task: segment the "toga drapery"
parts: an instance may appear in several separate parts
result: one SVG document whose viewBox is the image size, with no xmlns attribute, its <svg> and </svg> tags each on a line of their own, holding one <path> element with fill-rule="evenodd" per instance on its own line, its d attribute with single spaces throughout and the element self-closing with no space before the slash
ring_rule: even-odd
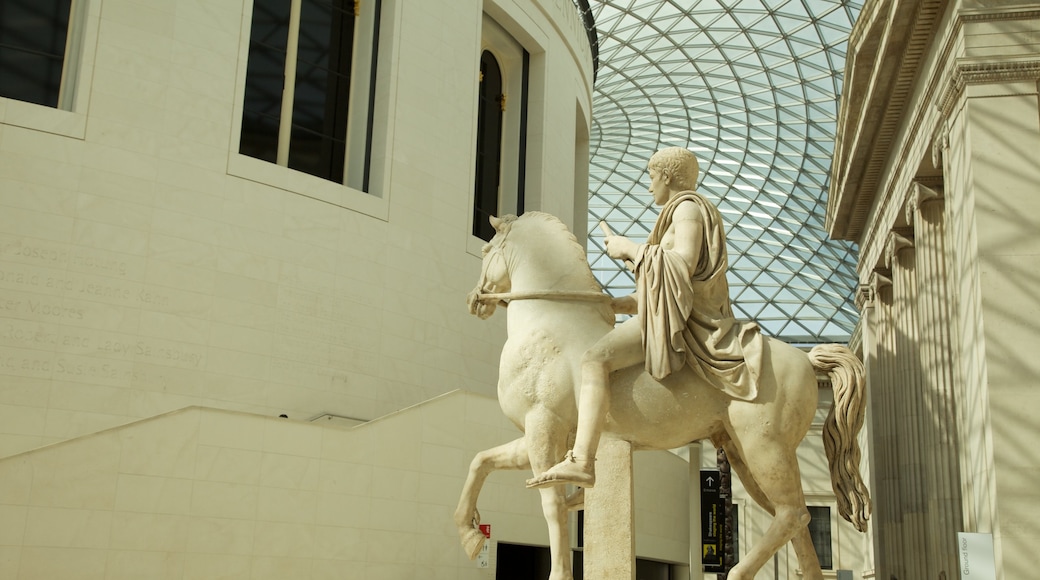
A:
<svg viewBox="0 0 1040 580">
<path fill-rule="evenodd" d="M 757 395 L 757 384 L 761 363 L 762 339 L 757 323 L 735 320 L 730 305 L 726 272 L 728 267 L 725 235 L 721 215 L 715 207 L 698 193 L 688 191 L 675 196 L 663 207 L 653 230 L 634 261 L 637 286 L 638 314 L 642 321 L 642 336 L 646 355 L 645 368 L 655 379 L 662 379 L 686 364 L 712 385 L 734 397 L 752 401 Z M 704 245 L 695 271 L 691 273 L 683 258 L 673 251 L 662 248 L 660 244 L 671 223 L 675 208 L 685 200 L 698 204 L 704 217 Z"/>
</svg>

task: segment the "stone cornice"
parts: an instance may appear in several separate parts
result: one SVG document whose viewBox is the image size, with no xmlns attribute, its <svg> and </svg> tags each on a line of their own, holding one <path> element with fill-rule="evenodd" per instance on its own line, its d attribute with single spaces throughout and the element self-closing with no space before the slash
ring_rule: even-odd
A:
<svg viewBox="0 0 1040 580">
<path fill-rule="evenodd" d="M 859 241 L 871 210 L 882 167 L 886 162 L 918 77 L 920 66 L 934 38 L 934 29 L 947 4 L 947 0 L 878 0 L 864 5 L 864 13 L 870 15 L 870 20 L 858 22 L 850 38 L 850 46 L 833 161 L 827 213 L 827 231 L 832 238 Z"/>
<path fill-rule="evenodd" d="M 920 0 L 910 3 L 918 11 L 916 23 L 905 33 L 915 38 L 908 43 L 907 53 L 931 62 L 928 76 L 921 76 L 921 62 L 909 60 L 898 64 L 902 81 L 911 83 L 911 90 L 872 94 L 874 116 L 863 114 L 869 106 L 861 102 L 850 112 L 844 96 L 839 117 L 839 131 L 832 170 L 827 229 L 831 237 L 859 242 L 861 280 L 868 275 L 873 265 L 883 261 L 888 232 L 905 216 L 903 203 L 910 183 L 919 179 L 920 153 L 931 154 L 934 166 L 939 166 L 940 152 L 946 142 L 949 118 L 945 114 L 962 102 L 965 88 L 973 84 L 998 83 L 1040 79 L 1040 54 L 1014 58 L 956 59 L 956 53 L 963 49 L 963 28 L 968 24 L 1014 20 L 1040 19 L 1040 10 L 994 8 L 966 10 L 944 17 L 948 2 L 944 0 Z M 861 71 L 859 82 L 847 76 L 844 94 L 866 91 Z M 872 12 L 885 2 L 867 2 Z M 884 49 L 874 46 L 874 59 Z M 948 111 L 940 111 L 941 103 L 946 105 Z"/>
<path fill-rule="evenodd" d="M 937 104 L 944 117 L 949 117 L 967 85 L 994 84 L 1023 81 L 1035 81 L 1040 80 L 1040 57 L 1033 56 L 1027 59 L 1004 60 L 998 61 L 960 61 L 955 65 L 946 87 Z"/>
</svg>

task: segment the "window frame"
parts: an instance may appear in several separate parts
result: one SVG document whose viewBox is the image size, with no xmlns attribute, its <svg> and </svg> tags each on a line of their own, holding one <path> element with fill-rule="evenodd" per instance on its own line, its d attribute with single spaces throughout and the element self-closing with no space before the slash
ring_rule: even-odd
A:
<svg viewBox="0 0 1040 580">
<path fill-rule="evenodd" d="M 86 112 L 89 108 L 89 98 L 100 23 L 100 3 L 92 0 L 72 0 L 66 36 L 66 41 L 57 106 L 53 107 L 6 97 L 0 96 L 0 123 L 84 140 L 86 133 Z"/>
<path fill-rule="evenodd" d="M 523 44 L 501 23 L 485 11 L 482 15 L 480 34 L 481 41 L 480 48 L 475 57 L 475 70 L 479 71 L 480 60 L 485 51 L 493 55 L 500 67 L 506 104 L 502 122 L 502 136 L 497 213 L 501 215 L 521 213 L 524 209 L 524 193 L 526 182 L 526 170 L 528 119 L 528 95 L 531 75 L 530 54 Z M 472 210 L 469 225 L 469 252 L 478 255 L 485 241 L 476 235 L 477 228 L 475 223 L 476 193 L 474 184 L 469 206 Z M 477 118 L 475 114 L 472 140 L 473 162 L 471 166 L 476 170 L 477 142 Z M 478 84 L 474 92 L 474 103 L 478 103 L 479 78 L 474 77 Z"/>
<path fill-rule="evenodd" d="M 27 88 L 30 94 L 18 96 L 4 95 L 15 100 L 21 100 L 53 108 L 59 108 L 64 78 L 67 68 L 66 58 L 70 42 L 71 21 L 73 13 L 73 0 L 51 0 L 44 6 L 35 9 L 47 11 L 45 16 L 38 19 L 32 16 L 33 8 L 25 1 L 8 0 L 0 5 L 0 24 L 6 22 L 8 17 L 29 16 L 24 22 L 29 26 L 29 31 L 20 31 L 16 25 L 3 26 L 0 30 L 0 39 L 8 39 L 0 44 L 0 54 L 13 59 L 5 61 L 10 64 L 18 63 L 22 58 L 27 59 L 18 70 L 29 71 L 40 76 L 23 83 L 0 87 L 10 91 L 14 87 Z M 12 74 L 8 78 L 14 80 L 20 75 Z M 6 69 L 0 63 L 0 74 Z M 58 19 L 65 19 L 62 27 Z M 42 83 L 32 82 L 43 79 Z M 33 0 L 38 4 L 41 0 Z"/>
<path fill-rule="evenodd" d="M 358 42 L 367 43 L 375 64 L 352 76 L 359 84 L 351 89 L 364 90 L 371 105 L 364 110 L 362 130 L 347 131 L 348 147 L 356 147 L 358 137 L 366 144 L 363 157 L 363 183 L 356 187 L 349 183 L 340 183 L 243 154 L 240 149 L 253 8 L 252 0 L 243 4 L 243 19 L 240 37 L 238 68 L 227 173 L 236 177 L 325 202 L 386 221 L 389 215 L 389 201 L 385 192 L 391 167 L 389 135 L 393 134 L 393 117 L 390 110 L 397 88 L 396 77 L 398 65 L 396 55 L 400 47 L 400 40 L 394 32 L 400 29 L 401 11 L 396 0 L 369 0 L 360 2 L 360 18 L 369 15 L 371 26 L 357 32 Z M 352 163 L 349 154 L 343 171 L 349 175 L 357 175 L 359 163 Z"/>
<path fill-rule="evenodd" d="M 824 571 L 831 572 L 835 570 L 835 553 L 836 528 L 834 519 L 835 511 L 834 506 L 822 504 L 808 504 L 807 508 L 812 519 L 808 525 L 814 549 L 820 562 L 821 568 Z M 817 545 L 816 537 L 813 533 L 813 524 L 814 522 L 819 524 L 825 522 L 826 526 L 825 532 L 829 540 L 830 545 L 827 555 L 830 561 L 825 565 L 823 558 Z M 820 515 L 819 510 L 826 510 L 826 518 L 816 517 Z M 816 510 L 816 515 L 812 512 Z"/>
<path fill-rule="evenodd" d="M 504 126 L 507 97 L 505 91 L 506 87 L 501 67 L 493 52 L 485 49 L 481 52 L 477 112 L 477 139 L 472 234 L 488 242 L 494 235 L 494 231 L 487 219 L 491 215 L 500 215 L 502 157 L 504 141 Z M 485 191 L 484 187 L 491 183 L 493 177 L 493 192 Z M 484 205 L 488 197 L 494 197 L 493 202 Z M 488 142 L 489 138 L 495 138 L 496 142 Z"/>
</svg>

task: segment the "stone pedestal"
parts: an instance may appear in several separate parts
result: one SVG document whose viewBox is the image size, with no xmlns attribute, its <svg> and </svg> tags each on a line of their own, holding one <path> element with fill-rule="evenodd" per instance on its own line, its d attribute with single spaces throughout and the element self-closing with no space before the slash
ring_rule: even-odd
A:
<svg viewBox="0 0 1040 580">
<path fill-rule="evenodd" d="M 584 578 L 600 580 L 635 580 L 633 469 L 632 447 L 629 442 L 604 437 L 597 452 L 596 467 L 596 486 L 585 491 L 584 543 Z"/>
</svg>

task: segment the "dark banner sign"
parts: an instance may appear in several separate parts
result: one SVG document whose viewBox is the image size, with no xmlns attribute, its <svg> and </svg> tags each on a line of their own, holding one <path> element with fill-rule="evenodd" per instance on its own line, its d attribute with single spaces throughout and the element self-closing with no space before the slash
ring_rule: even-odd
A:
<svg viewBox="0 0 1040 580">
<path fill-rule="evenodd" d="M 704 571 L 718 573 L 723 571 L 723 534 L 724 504 L 720 494 L 720 472 L 716 470 L 701 470 L 700 475 L 702 562 Z"/>
</svg>

